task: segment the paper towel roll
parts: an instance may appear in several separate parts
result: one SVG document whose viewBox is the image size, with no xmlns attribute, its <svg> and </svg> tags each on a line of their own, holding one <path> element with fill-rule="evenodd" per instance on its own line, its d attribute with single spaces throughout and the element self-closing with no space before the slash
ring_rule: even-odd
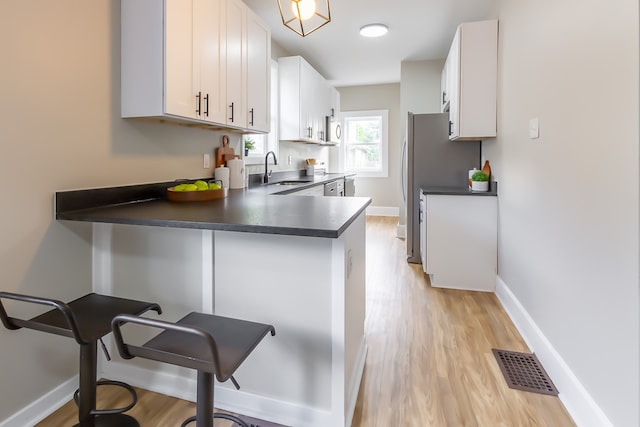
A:
<svg viewBox="0 0 640 427">
<path fill-rule="evenodd" d="M 229 189 L 239 189 L 244 188 L 245 179 L 244 176 L 245 173 L 244 168 L 244 160 L 236 158 L 237 159 L 231 159 L 227 161 L 229 172 Z"/>
<path fill-rule="evenodd" d="M 214 178 L 217 180 L 221 180 L 223 188 L 228 188 L 229 186 L 230 172 L 228 167 L 221 166 L 223 167 L 219 167 L 215 168 L 214 173 Z"/>
</svg>

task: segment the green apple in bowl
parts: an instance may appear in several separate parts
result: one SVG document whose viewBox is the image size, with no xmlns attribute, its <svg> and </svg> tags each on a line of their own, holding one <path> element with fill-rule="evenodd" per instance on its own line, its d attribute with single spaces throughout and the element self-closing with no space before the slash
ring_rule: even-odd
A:
<svg viewBox="0 0 640 427">
<path fill-rule="evenodd" d="M 208 183 L 202 180 L 196 180 L 193 185 L 195 185 L 197 190 L 198 191 L 202 191 L 210 189 Z"/>
</svg>

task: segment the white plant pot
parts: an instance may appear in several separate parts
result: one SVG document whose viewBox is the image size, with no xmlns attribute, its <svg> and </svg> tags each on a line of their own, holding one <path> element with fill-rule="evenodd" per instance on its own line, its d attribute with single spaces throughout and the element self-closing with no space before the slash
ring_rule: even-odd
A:
<svg viewBox="0 0 640 427">
<path fill-rule="evenodd" d="M 478 181 L 472 181 L 472 191 L 486 192 L 489 188 L 489 182 L 487 181 L 480 182 Z"/>
</svg>

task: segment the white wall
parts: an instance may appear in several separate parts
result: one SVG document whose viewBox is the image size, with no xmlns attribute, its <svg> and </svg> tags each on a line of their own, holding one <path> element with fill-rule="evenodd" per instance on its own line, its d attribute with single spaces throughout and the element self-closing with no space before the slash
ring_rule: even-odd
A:
<svg viewBox="0 0 640 427">
<path fill-rule="evenodd" d="M 372 207 L 398 207 L 402 205 L 402 195 L 400 185 L 400 162 L 402 145 L 400 111 L 400 84 L 383 84 L 377 85 L 342 87 L 338 88 L 340 93 L 341 111 L 382 110 L 388 110 L 388 121 L 389 125 L 388 134 L 388 178 L 370 178 L 356 177 L 356 196 L 372 197 Z"/>
<path fill-rule="evenodd" d="M 441 109 L 440 97 L 441 93 L 441 75 L 445 60 L 443 59 L 435 59 L 437 60 L 419 61 L 403 61 L 401 64 L 401 107 L 403 119 L 409 111 L 416 114 L 425 113 L 439 113 Z M 453 33 L 450 38 L 453 39 Z"/>
<path fill-rule="evenodd" d="M 627 0 L 611 2 L 554 0 L 533 2 L 502 0 L 497 2 L 496 15 L 500 22 L 498 139 L 483 142 L 483 154 L 491 161 L 499 186 L 499 274 L 552 345 L 613 424 L 620 427 L 640 425 L 639 408 L 639 249 L 639 168 L 638 1 Z M 528 139 L 529 118 L 540 119 L 540 139 Z"/>
<path fill-rule="evenodd" d="M 53 220 L 52 199 L 56 190 L 117 185 L 211 175 L 211 170 L 202 169 L 202 154 L 220 145 L 221 133 L 165 124 L 123 120 L 119 118 L 120 88 L 120 2 L 108 0 L 64 0 L 52 2 L 44 1 L 3 2 L 0 14 L 0 51 L 3 55 L 0 83 L 0 139 L 3 143 L 0 158 L 0 178 L 5 189 L 0 216 L 0 255 L 1 289 L 69 300 L 91 290 L 91 230 L 88 224 L 61 223 Z M 10 331 L 0 327 L 0 377 L 3 392 L 0 401 L 0 422 L 78 372 L 78 346 L 73 340 L 28 330 Z"/>
</svg>

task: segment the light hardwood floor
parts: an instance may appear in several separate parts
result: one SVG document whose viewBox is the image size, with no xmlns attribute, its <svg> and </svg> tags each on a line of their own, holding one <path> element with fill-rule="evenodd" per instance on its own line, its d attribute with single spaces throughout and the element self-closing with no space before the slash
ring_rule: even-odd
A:
<svg viewBox="0 0 640 427">
<path fill-rule="evenodd" d="M 492 353 L 491 348 L 528 352 L 528 348 L 493 294 L 431 288 L 419 265 L 407 264 L 405 253 L 405 241 L 395 237 L 397 217 L 367 217 L 367 315 L 365 328 L 368 345 L 368 354 L 352 427 L 450 427 L 467 426 L 490 427 L 566 427 L 575 425 L 557 397 L 519 391 L 508 388 Z M 195 407 L 193 403 L 139 389 L 139 403 L 128 413 L 140 421 L 142 426 L 167 427 L 179 426 L 183 419 L 194 414 Z M 72 426 L 76 419 L 75 406 L 71 401 L 37 426 Z M 99 407 L 113 407 L 123 404 L 121 392 L 109 387 L 99 390 Z M 216 422 L 216 427 L 226 427 L 231 424 L 221 420 Z"/>
</svg>

